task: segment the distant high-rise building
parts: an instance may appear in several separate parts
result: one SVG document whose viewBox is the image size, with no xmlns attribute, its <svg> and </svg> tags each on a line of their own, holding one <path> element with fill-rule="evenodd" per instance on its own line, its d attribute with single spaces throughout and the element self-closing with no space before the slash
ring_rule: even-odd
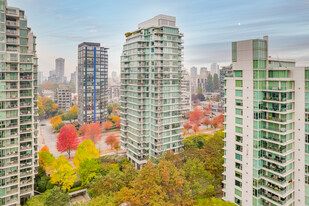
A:
<svg viewBox="0 0 309 206">
<path fill-rule="evenodd" d="M 112 85 L 108 87 L 108 97 L 109 95 L 108 102 L 111 103 L 116 102 L 118 103 L 120 99 L 120 86 L 119 84 L 117 85 Z"/>
<path fill-rule="evenodd" d="M 212 76 L 214 76 L 215 73 L 219 75 L 220 74 L 219 65 L 216 63 L 212 63 L 211 66 L 211 71 L 210 71 Z"/>
<path fill-rule="evenodd" d="M 78 120 L 80 124 L 95 122 L 104 123 L 107 119 L 108 93 L 107 94 L 108 86 L 108 57 L 107 48 L 100 46 L 100 43 L 95 43 L 86 42 L 79 44 L 78 49 L 78 115 Z"/>
<path fill-rule="evenodd" d="M 183 114 L 184 115 L 191 111 L 191 82 L 189 73 L 185 70 L 182 70 L 181 83 L 181 93 L 182 101 L 181 99 L 182 105 L 181 110 Z"/>
<path fill-rule="evenodd" d="M 220 74 L 219 79 L 220 77 L 219 81 L 220 79 L 220 95 L 221 99 L 224 98 L 224 91 L 225 83 L 224 85 L 225 77 L 231 76 L 229 75 L 232 75 L 233 71 L 232 70 L 232 65 L 229 66 L 223 66 L 221 70 L 220 69 Z"/>
<path fill-rule="evenodd" d="M 179 152 L 182 145 L 182 113 L 181 109 L 182 105 L 181 88 L 182 83 L 181 79 L 182 55 L 182 39 L 183 35 L 176 26 L 176 18 L 164 15 L 159 15 L 138 25 L 138 29 L 125 34 L 127 38 L 123 48 L 123 53 L 121 57 L 121 146 L 127 149 L 127 156 L 138 168 L 150 158 L 158 158 L 168 150 Z"/>
<path fill-rule="evenodd" d="M 72 105 L 72 93 L 71 89 L 67 86 L 64 86 L 62 85 L 58 87 L 55 94 L 55 102 L 58 106 L 58 108 L 64 110 L 64 111 L 68 111 Z"/>
<path fill-rule="evenodd" d="M 236 42 L 232 43 L 233 77 L 226 77 L 225 114 L 225 140 L 223 189 L 224 193 L 223 199 L 241 205 L 282 205 L 286 206 L 295 205 L 308 206 L 309 182 L 309 129 L 309 115 L 308 111 L 309 105 L 309 67 L 295 67 L 295 60 L 273 58 L 268 55 L 268 37 L 263 38 Z"/>
<path fill-rule="evenodd" d="M 34 182 L 35 175 L 38 171 L 38 95 L 38 59 L 36 53 L 36 39 L 28 25 L 24 10 L 14 7 L 9 7 L 6 0 L 1 0 L 0 5 L 1 49 L 1 60 L 0 65 L 1 71 L 0 90 L 0 120 L 1 124 L 0 139 L 0 159 L 1 182 L 0 205 L 19 205 L 27 199 L 34 195 Z"/>
<path fill-rule="evenodd" d="M 64 82 L 64 75 L 65 59 L 63 58 L 58 58 L 55 60 L 56 64 L 56 76 L 58 77 L 59 81 L 60 82 Z"/>
<path fill-rule="evenodd" d="M 71 74 L 70 82 L 72 82 L 76 83 L 77 76 L 77 72 L 75 71 L 72 73 Z"/>
<path fill-rule="evenodd" d="M 112 79 L 116 79 L 117 77 L 117 72 L 113 71 L 112 74 Z"/>
<path fill-rule="evenodd" d="M 192 77 L 196 77 L 198 75 L 197 71 L 197 67 L 191 67 L 190 71 L 190 75 L 191 79 Z"/>
<path fill-rule="evenodd" d="M 43 72 L 38 72 L 38 83 L 43 83 L 44 79 L 43 78 Z"/>
<path fill-rule="evenodd" d="M 205 72 L 207 72 L 207 67 L 201 67 L 200 70 L 200 74 L 201 74 Z"/>
</svg>

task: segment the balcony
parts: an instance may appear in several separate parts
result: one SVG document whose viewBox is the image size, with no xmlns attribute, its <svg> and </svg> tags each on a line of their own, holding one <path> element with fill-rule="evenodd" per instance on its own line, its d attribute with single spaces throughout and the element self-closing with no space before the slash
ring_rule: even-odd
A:
<svg viewBox="0 0 309 206">
<path fill-rule="evenodd" d="M 269 182 L 268 183 L 264 183 L 263 186 L 263 187 L 267 188 L 267 189 L 272 191 L 273 192 L 277 193 L 278 195 L 278 193 L 282 195 L 286 193 L 287 192 L 286 188 L 282 187 L 280 187 L 277 185 L 273 184 Z"/>
<path fill-rule="evenodd" d="M 271 165 L 263 165 L 264 168 L 268 169 L 277 173 L 282 174 L 286 172 L 286 168 L 285 167 L 281 167 L 274 164 L 269 164 Z"/>
<path fill-rule="evenodd" d="M 270 180 L 274 182 L 276 182 L 282 185 L 287 183 L 287 182 L 286 178 L 278 176 L 279 175 L 271 174 L 264 174 L 263 177 Z"/>
<path fill-rule="evenodd" d="M 8 26 L 18 26 L 18 25 L 16 21 L 13 21 L 7 20 L 6 23 Z"/>
</svg>

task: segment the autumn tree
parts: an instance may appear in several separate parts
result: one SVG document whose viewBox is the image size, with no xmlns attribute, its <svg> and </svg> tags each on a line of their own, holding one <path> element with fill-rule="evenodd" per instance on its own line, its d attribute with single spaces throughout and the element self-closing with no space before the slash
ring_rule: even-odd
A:
<svg viewBox="0 0 309 206">
<path fill-rule="evenodd" d="M 111 121 L 107 120 L 107 121 L 103 123 L 103 130 L 107 130 L 111 128 L 113 124 Z"/>
<path fill-rule="evenodd" d="M 100 172 L 100 167 L 99 163 L 97 159 L 91 158 L 93 159 L 87 159 L 80 163 L 80 166 L 77 172 L 80 177 L 80 179 L 82 183 L 82 185 L 84 185 L 88 184 L 92 180 L 98 176 Z"/>
<path fill-rule="evenodd" d="M 85 134 L 86 129 L 88 125 L 86 122 L 85 124 L 84 124 L 79 127 L 79 132 L 78 130 L 79 135 L 84 136 Z"/>
<path fill-rule="evenodd" d="M 45 205 L 52 206 L 65 206 L 69 205 L 70 200 L 70 196 L 69 195 L 66 191 L 61 189 L 57 187 L 52 188 L 54 189 L 48 190 L 41 195 L 33 196 L 26 202 L 25 206 L 47 206 Z"/>
<path fill-rule="evenodd" d="M 208 127 L 208 125 L 211 125 L 211 121 L 209 117 L 205 117 L 207 118 L 203 118 L 202 122 L 201 120 L 201 124 L 202 124 Z"/>
<path fill-rule="evenodd" d="M 97 144 L 101 139 L 102 138 L 101 133 L 101 127 L 100 123 L 90 123 L 92 124 L 88 124 L 85 130 L 85 135 L 84 133 L 83 139 L 86 140 L 86 139 L 90 140 L 95 144 Z"/>
<path fill-rule="evenodd" d="M 77 132 L 74 126 L 72 125 L 66 125 L 62 127 L 59 134 L 58 133 L 57 144 L 57 150 L 60 152 L 67 152 L 70 159 L 71 151 L 73 150 L 77 150 L 77 148 L 80 142 L 78 137 L 77 136 Z"/>
<path fill-rule="evenodd" d="M 192 127 L 190 123 L 189 122 L 185 122 L 183 125 L 183 126 L 186 131 L 190 131 L 188 130 L 192 128 Z"/>
<path fill-rule="evenodd" d="M 112 150 L 116 144 L 119 143 L 117 138 L 112 134 L 110 135 L 105 139 L 105 143 L 111 147 Z"/>
<path fill-rule="evenodd" d="M 37 154 L 39 155 L 39 160 L 40 164 L 46 171 L 50 171 L 52 168 L 54 161 L 56 160 L 54 156 L 49 152 L 45 151 L 41 151 Z"/>
<path fill-rule="evenodd" d="M 50 119 L 50 124 L 51 122 L 53 128 L 54 130 L 56 126 L 61 122 L 62 122 L 62 119 L 60 115 L 56 116 Z"/>
<path fill-rule="evenodd" d="M 51 183 L 56 184 L 61 188 L 70 190 L 70 189 L 73 185 L 77 177 L 77 176 L 72 166 L 65 157 L 66 156 L 61 155 L 53 164 L 53 168 L 50 173 L 51 177 Z"/>
<path fill-rule="evenodd" d="M 194 124 L 192 128 L 192 129 L 195 133 L 199 132 L 199 125 L 198 124 Z"/>
<path fill-rule="evenodd" d="M 115 123 L 115 127 L 120 128 L 121 123 L 121 119 L 119 118 Z"/>
<path fill-rule="evenodd" d="M 42 114 L 40 115 L 44 116 L 46 115 L 47 117 L 54 116 L 52 115 L 56 114 L 58 107 L 50 98 L 46 97 L 39 97 L 38 99 L 38 103 L 39 111 L 38 109 L 39 114 Z"/>
<path fill-rule="evenodd" d="M 39 152 L 46 151 L 46 152 L 50 152 L 50 151 L 47 145 L 44 145 Z"/>
<path fill-rule="evenodd" d="M 212 184 L 212 182 L 214 178 L 211 173 L 206 170 L 205 170 L 203 162 L 197 159 L 190 159 L 184 164 L 183 168 L 185 172 L 186 179 L 190 182 L 190 186 L 192 193 L 194 197 L 210 197 L 215 194 L 215 188 Z"/>
<path fill-rule="evenodd" d="M 195 108 L 191 114 L 190 115 L 190 119 L 189 117 L 190 123 L 195 124 L 199 124 L 202 119 L 203 119 L 204 115 L 203 111 L 200 110 L 196 108 L 196 110 Z"/>
<path fill-rule="evenodd" d="M 193 200 L 190 192 L 188 189 L 188 184 L 184 177 L 183 170 L 177 168 L 171 161 L 161 160 L 158 166 L 154 166 L 151 162 L 147 162 L 139 172 L 138 176 L 131 184 L 133 188 L 123 187 L 116 196 L 116 201 L 118 205 L 124 202 L 127 202 L 133 205 L 165 205 L 169 206 L 178 205 L 193 205 Z"/>
<path fill-rule="evenodd" d="M 120 118 L 119 116 L 113 116 L 111 117 L 112 121 L 112 122 L 116 123 Z"/>
<path fill-rule="evenodd" d="M 219 115 L 213 118 L 212 122 L 211 123 L 212 127 L 216 128 L 224 122 L 224 115 L 222 114 Z"/>
<path fill-rule="evenodd" d="M 205 115 L 209 115 L 211 112 L 211 104 L 210 104 L 206 107 L 204 107 L 204 113 Z"/>
<path fill-rule="evenodd" d="M 76 168 L 78 168 L 80 167 L 80 163 L 86 160 L 86 159 L 90 159 L 97 158 L 100 156 L 99 150 L 95 147 L 94 143 L 90 140 L 84 140 L 78 147 L 74 157 L 73 162 Z"/>
</svg>

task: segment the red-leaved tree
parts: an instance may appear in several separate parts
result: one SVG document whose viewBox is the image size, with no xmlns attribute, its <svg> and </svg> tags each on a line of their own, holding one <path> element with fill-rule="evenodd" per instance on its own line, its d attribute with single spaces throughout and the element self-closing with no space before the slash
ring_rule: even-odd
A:
<svg viewBox="0 0 309 206">
<path fill-rule="evenodd" d="M 121 119 L 120 118 L 116 121 L 115 126 L 115 127 L 120 128 Z"/>
<path fill-rule="evenodd" d="M 194 124 L 192 128 L 195 133 L 199 132 L 199 125 L 198 124 Z"/>
<path fill-rule="evenodd" d="M 197 109 L 194 109 L 192 113 L 190 115 L 190 123 L 195 124 L 199 124 L 200 122 L 204 117 L 204 112 L 196 108 Z"/>
<path fill-rule="evenodd" d="M 105 139 L 105 143 L 110 146 L 111 146 L 111 150 L 112 149 L 116 146 L 115 145 L 119 144 L 119 140 L 112 134 L 110 135 Z"/>
<path fill-rule="evenodd" d="M 210 104 L 206 107 L 204 107 L 204 113 L 205 115 L 209 115 L 211 112 L 211 104 Z"/>
<path fill-rule="evenodd" d="M 79 135 L 84 136 L 85 135 L 85 131 L 87 127 L 88 124 L 86 123 L 82 125 L 79 127 Z"/>
<path fill-rule="evenodd" d="M 101 127 L 100 123 L 90 123 L 92 124 L 88 124 L 85 130 L 85 133 L 83 137 L 84 140 L 90 140 L 95 144 L 97 144 L 101 139 L 102 138 L 101 133 Z"/>
<path fill-rule="evenodd" d="M 107 121 L 103 123 L 103 130 L 107 130 L 111 128 L 113 123 L 109 120 L 107 120 Z"/>
<path fill-rule="evenodd" d="M 185 122 L 183 125 L 184 129 L 187 129 L 185 130 L 190 131 L 188 130 L 192 128 L 192 127 L 190 123 L 189 122 Z"/>
<path fill-rule="evenodd" d="M 202 124 L 208 127 L 211 123 L 211 121 L 209 117 L 205 117 L 207 118 L 203 118 L 203 120 L 201 121 L 201 125 Z"/>
<path fill-rule="evenodd" d="M 77 132 L 74 126 L 72 125 L 66 125 L 61 128 L 61 129 L 57 139 L 57 150 L 60 152 L 67 152 L 69 155 L 69 159 L 72 150 L 77 150 L 77 148 L 80 142 L 78 136 L 77 137 Z"/>
<path fill-rule="evenodd" d="M 222 114 L 219 115 L 213 118 L 212 122 L 211 123 L 212 127 L 216 128 L 224 122 L 224 115 Z"/>
</svg>

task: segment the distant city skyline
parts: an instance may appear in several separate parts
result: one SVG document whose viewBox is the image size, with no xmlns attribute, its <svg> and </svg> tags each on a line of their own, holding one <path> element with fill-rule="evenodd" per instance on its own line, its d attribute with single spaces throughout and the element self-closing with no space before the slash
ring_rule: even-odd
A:
<svg viewBox="0 0 309 206">
<path fill-rule="evenodd" d="M 84 41 L 101 42 L 103 46 L 109 48 L 109 75 L 115 70 L 119 75 L 122 46 L 125 41 L 124 33 L 135 28 L 134 22 L 140 22 L 153 16 L 160 14 L 172 15 L 178 17 L 177 26 L 182 28 L 185 42 L 184 47 L 184 67 L 188 70 L 193 66 L 210 68 L 211 63 L 216 62 L 221 66 L 231 64 L 230 50 L 232 41 L 238 41 L 268 35 L 270 39 L 270 55 L 275 54 L 279 56 L 296 59 L 299 66 L 309 64 L 309 47 L 305 46 L 309 44 L 309 11 L 309 0 L 297 0 L 293 1 L 281 0 L 247 2 L 239 1 L 206 1 L 198 0 L 193 2 L 184 0 L 176 1 L 157 1 L 144 3 L 136 0 L 128 1 L 116 1 L 104 2 L 97 0 L 88 1 L 58 0 L 51 1 L 45 0 L 10 0 L 10 6 L 21 7 L 27 11 L 27 17 L 30 22 L 29 26 L 36 32 L 38 45 L 39 69 L 46 74 L 51 70 L 55 69 L 55 59 L 61 57 L 66 59 L 66 68 L 65 75 L 69 78 L 71 73 L 75 71 L 77 64 L 77 55 L 76 51 L 79 43 Z M 135 10 L 135 6 L 143 6 L 143 10 Z M 165 6 L 161 7 L 163 2 Z"/>
</svg>

